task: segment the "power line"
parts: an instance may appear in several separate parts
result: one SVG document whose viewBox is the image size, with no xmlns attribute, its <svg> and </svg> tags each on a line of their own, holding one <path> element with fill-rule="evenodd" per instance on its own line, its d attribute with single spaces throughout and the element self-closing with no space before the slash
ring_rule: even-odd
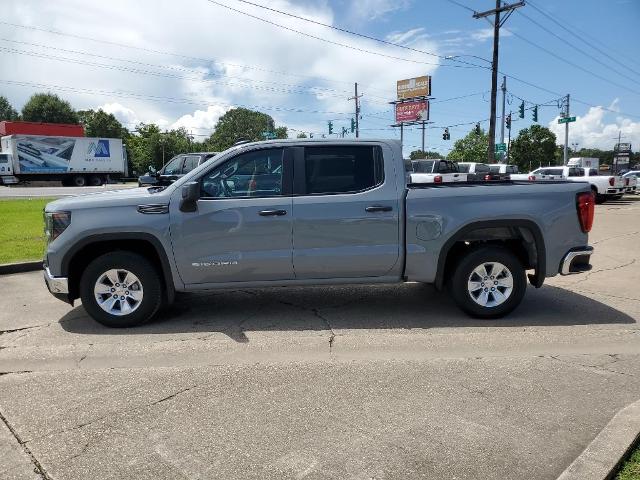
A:
<svg viewBox="0 0 640 480">
<path fill-rule="evenodd" d="M 561 28 L 577 38 L 592 48 L 621 66 L 627 68 L 631 71 L 639 75 L 640 75 L 640 72 L 632 69 L 628 66 L 629 60 L 625 60 L 625 63 L 623 63 L 613 57 L 611 54 L 606 51 L 601 49 L 598 45 L 588 41 L 589 34 L 572 25 L 572 29 L 567 28 L 568 23 L 564 21 L 561 22 L 530 1 L 528 1 L 527 4 L 553 22 Z M 600 43 L 604 48 L 604 44 L 599 40 L 594 39 L 596 43 Z M 577 35 L 574 31 L 579 31 L 583 35 Z"/>
<path fill-rule="evenodd" d="M 513 31 L 509 31 L 512 35 L 533 46 L 558 59 L 561 61 L 597 78 L 604 81 L 623 89 L 627 90 L 635 94 L 640 95 L 640 92 L 613 81 L 573 62 L 572 62 L 565 57 L 562 57 L 542 46 L 534 42 L 529 40 L 521 35 Z"/>
<path fill-rule="evenodd" d="M 481 65 L 478 65 L 460 60 L 448 58 L 448 57 L 424 50 L 400 44 L 379 38 L 357 32 L 346 29 L 294 14 L 256 3 L 246 0 L 237 0 L 237 1 L 284 15 L 311 23 L 345 33 L 392 46 L 427 55 L 436 57 L 444 60 L 448 60 L 467 65 L 470 65 L 463 68 L 487 68 Z M 441 64 L 435 64 L 440 66 L 457 67 L 461 66 Z M 213 2 L 223 7 L 224 5 Z"/>
<path fill-rule="evenodd" d="M 606 68 L 636 83 L 638 80 L 625 74 L 625 73 L 618 70 L 606 64 L 599 59 L 572 43 L 556 34 L 556 33 L 549 29 L 524 13 L 520 11 L 516 12 L 548 33 L 561 41 L 565 44 L 570 46 L 579 52 L 595 61 Z"/>
<path fill-rule="evenodd" d="M 0 79 L 0 83 L 8 85 L 47 89 L 62 90 L 83 94 L 89 94 L 101 96 L 113 96 L 123 98 L 131 98 L 181 104 L 188 104 L 207 107 L 214 106 L 240 107 L 261 110 L 267 110 L 292 113 L 308 113 L 328 115 L 351 115 L 351 112 L 343 112 L 311 110 L 296 108 L 290 108 L 270 106 L 237 104 L 224 102 L 207 103 L 196 101 L 190 99 L 141 94 L 135 92 L 119 91 L 97 90 L 59 85 L 44 84 L 31 82 Z"/>
<path fill-rule="evenodd" d="M 455 65 L 445 65 L 438 63 L 427 62 L 400 57 L 370 50 L 331 40 L 298 30 L 249 13 L 221 3 L 214 0 L 205 0 L 210 3 L 249 17 L 285 30 L 327 43 L 369 54 L 375 55 L 395 60 L 405 61 L 411 63 L 438 66 L 453 66 Z M 481 66 L 468 63 L 473 67 L 459 66 L 455 66 L 459 68 L 486 68 L 485 66 Z M 304 20 L 309 20 L 302 17 L 298 17 Z"/>
</svg>

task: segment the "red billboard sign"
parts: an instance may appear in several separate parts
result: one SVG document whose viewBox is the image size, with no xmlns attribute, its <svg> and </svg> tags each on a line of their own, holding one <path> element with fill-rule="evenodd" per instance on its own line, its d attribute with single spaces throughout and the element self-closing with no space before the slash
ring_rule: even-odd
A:
<svg viewBox="0 0 640 480">
<path fill-rule="evenodd" d="M 396 123 L 423 121 L 429 121 L 429 102 L 426 100 L 419 100 L 417 101 L 409 101 L 395 104 L 395 119 Z"/>
</svg>

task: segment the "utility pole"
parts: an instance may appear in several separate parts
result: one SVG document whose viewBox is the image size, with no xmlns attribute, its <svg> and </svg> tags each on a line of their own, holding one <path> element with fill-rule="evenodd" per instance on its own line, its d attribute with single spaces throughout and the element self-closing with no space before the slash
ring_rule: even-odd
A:
<svg viewBox="0 0 640 480">
<path fill-rule="evenodd" d="M 355 100 L 355 132 L 356 138 L 359 138 L 359 123 L 360 107 L 359 98 L 362 97 L 362 94 L 358 95 L 358 84 L 356 81 L 355 86 L 355 95 L 352 97 L 348 98 L 348 100 Z"/>
<path fill-rule="evenodd" d="M 425 152 L 425 122 L 422 122 L 421 124 L 422 136 L 422 140 L 421 149 L 424 154 Z"/>
<path fill-rule="evenodd" d="M 505 122 L 506 118 L 505 115 L 506 93 L 506 76 L 503 76 L 503 80 L 501 88 L 502 92 L 502 117 L 501 128 L 500 143 L 504 145 L 504 138 Z M 500 153 L 501 159 L 504 159 L 504 153 Z"/>
<path fill-rule="evenodd" d="M 506 162 L 508 165 L 510 157 L 510 153 L 511 133 L 511 124 L 509 129 L 508 127 L 508 140 L 507 149 Z M 511 118 L 512 113 L 510 110 L 509 114 L 509 118 Z"/>
<path fill-rule="evenodd" d="M 564 147 L 563 164 L 566 166 L 568 162 L 568 149 L 569 127 L 569 122 L 565 122 L 565 138 Z M 570 117 L 570 94 L 567 94 L 565 98 L 565 108 L 563 112 L 566 118 Z"/>
<path fill-rule="evenodd" d="M 495 155 L 496 109 L 497 84 L 499 49 L 499 30 L 516 8 L 524 6 L 525 2 L 521 1 L 517 3 L 501 5 L 501 0 L 496 0 L 496 4 L 495 9 L 479 13 L 475 11 L 473 18 L 478 19 L 494 15 L 495 17 L 493 24 L 494 30 L 493 48 L 492 71 L 491 106 L 489 132 L 489 144 L 488 159 L 489 163 L 495 162 Z M 501 12 L 506 12 L 505 16 L 501 20 L 500 16 Z"/>
</svg>

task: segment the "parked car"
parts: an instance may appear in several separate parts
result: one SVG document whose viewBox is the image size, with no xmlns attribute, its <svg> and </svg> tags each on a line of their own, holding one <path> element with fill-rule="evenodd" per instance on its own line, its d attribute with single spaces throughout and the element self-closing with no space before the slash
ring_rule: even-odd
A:
<svg viewBox="0 0 640 480">
<path fill-rule="evenodd" d="M 147 186 L 166 186 L 174 182 L 210 158 L 216 155 L 219 152 L 199 152 L 195 153 L 181 154 L 174 157 L 165 164 L 163 168 L 156 172 L 151 171 L 147 174 L 143 175 L 138 178 L 138 184 L 140 187 Z"/>
<path fill-rule="evenodd" d="M 458 162 L 458 168 L 461 173 L 467 173 L 467 181 L 486 181 L 491 180 L 490 170 L 489 165 L 483 163 L 473 162 Z"/>
<path fill-rule="evenodd" d="M 640 189 L 638 189 L 638 177 L 640 177 L 640 170 L 634 170 L 626 172 L 622 175 L 625 180 L 625 193 L 636 193 L 640 192 Z"/>
<path fill-rule="evenodd" d="M 451 161 L 438 159 L 420 159 L 418 160 L 411 160 L 405 161 L 405 168 L 407 171 L 407 183 L 450 183 L 467 181 L 467 175 L 460 172 L 457 164 Z"/>
<path fill-rule="evenodd" d="M 512 174 L 517 174 L 519 173 L 517 165 L 505 164 L 490 164 L 489 167 L 491 176 L 490 180 L 509 180 Z"/>
<path fill-rule="evenodd" d="M 43 277 L 54 296 L 72 304 L 79 297 L 86 311 L 99 322 L 110 327 L 128 327 L 149 321 L 162 306 L 173 303 L 176 292 L 214 289 L 276 286 L 391 283 L 413 281 L 435 284 L 439 291 L 445 285 L 460 309 L 479 318 L 497 318 L 508 314 L 523 300 L 527 279 L 536 288 L 548 277 L 589 271 L 592 249 L 587 242 L 593 219 L 593 196 L 587 183 L 561 182 L 545 185 L 528 182 L 466 183 L 406 185 L 401 144 L 396 140 L 349 140 L 293 139 L 242 144 L 228 149 L 163 189 L 137 189 L 93 194 L 56 200 L 45 207 L 47 242 Z"/>
</svg>

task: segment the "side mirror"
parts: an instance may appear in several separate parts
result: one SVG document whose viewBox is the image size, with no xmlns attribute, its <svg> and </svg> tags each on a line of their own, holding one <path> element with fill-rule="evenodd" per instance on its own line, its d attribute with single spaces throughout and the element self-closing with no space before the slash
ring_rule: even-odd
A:
<svg viewBox="0 0 640 480">
<path fill-rule="evenodd" d="M 197 211 L 197 201 L 200 197 L 200 182 L 190 182 L 183 185 L 181 191 L 182 197 L 179 208 L 183 212 L 193 212 Z"/>
</svg>

